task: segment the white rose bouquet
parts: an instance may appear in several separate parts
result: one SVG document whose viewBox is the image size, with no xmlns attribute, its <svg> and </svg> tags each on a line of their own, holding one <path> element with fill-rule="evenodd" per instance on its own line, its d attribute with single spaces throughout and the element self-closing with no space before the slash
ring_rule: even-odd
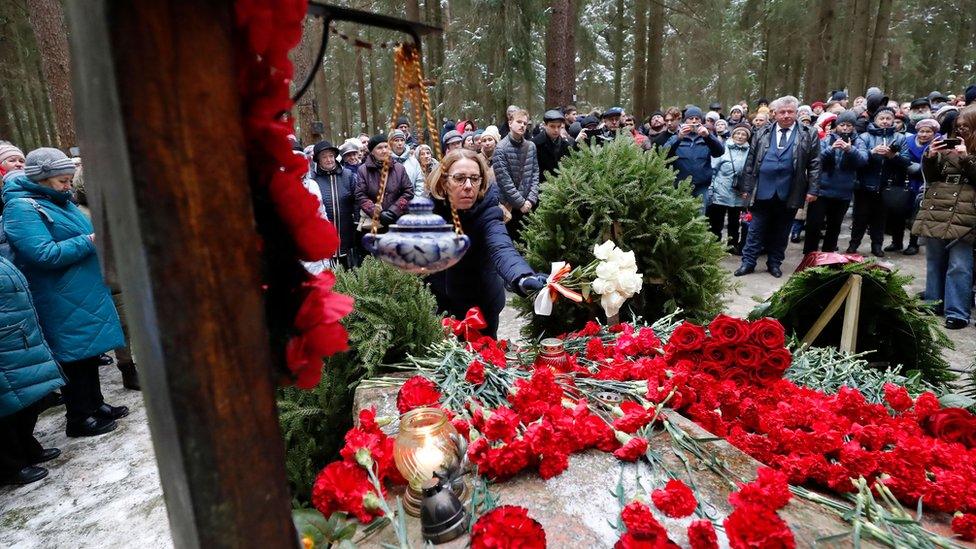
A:
<svg viewBox="0 0 976 549">
<path fill-rule="evenodd" d="M 594 247 L 595 260 L 584 267 L 573 269 L 564 262 L 553 263 L 547 286 L 536 295 L 534 306 L 536 314 L 547 316 L 551 314 L 553 302 L 560 294 L 578 303 L 589 299 L 590 292 L 601 295 L 601 305 L 608 318 L 617 315 L 624 302 L 641 291 L 644 277 L 637 271 L 636 259 L 633 251 L 624 252 L 609 240 Z"/>
</svg>

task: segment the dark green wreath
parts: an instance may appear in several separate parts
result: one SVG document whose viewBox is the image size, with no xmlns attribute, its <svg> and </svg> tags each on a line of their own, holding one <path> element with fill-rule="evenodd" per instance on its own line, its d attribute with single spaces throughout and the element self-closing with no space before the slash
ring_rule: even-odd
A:
<svg viewBox="0 0 976 549">
<path fill-rule="evenodd" d="M 905 289 L 912 277 L 877 267 L 872 263 L 854 263 L 839 267 L 820 267 L 808 269 L 795 274 L 765 302 L 751 313 L 750 318 L 768 316 L 781 320 L 787 331 L 799 339 L 803 338 L 852 273 L 862 275 L 862 290 L 857 339 L 857 352 L 868 352 L 864 359 L 880 367 L 893 366 L 904 376 L 919 372 L 923 380 L 936 384 L 953 380 L 955 376 L 942 356 L 943 349 L 952 348 L 953 344 L 942 329 L 939 318 L 917 297 L 908 293 Z M 840 341 L 843 319 L 843 308 L 833 318 L 813 344 L 817 346 L 837 346 Z"/>
<path fill-rule="evenodd" d="M 557 174 L 542 185 L 540 205 L 530 216 L 522 234 L 524 254 L 531 266 L 541 272 L 549 273 L 551 261 L 566 261 L 575 267 L 586 265 L 594 259 L 593 246 L 610 238 L 623 250 L 633 250 L 644 281 L 642 292 L 628 301 L 620 311 L 622 321 L 632 314 L 655 320 L 681 307 L 688 319 L 705 321 L 721 310 L 723 295 L 729 287 L 728 276 L 719 263 L 725 253 L 700 214 L 701 200 L 693 197 L 687 181 L 675 187 L 675 172 L 668 166 L 665 154 L 656 151 L 644 152 L 626 135 L 604 146 L 583 147 L 562 160 Z M 528 336 L 553 335 L 581 328 L 587 320 L 604 317 L 597 295 L 593 302 L 584 307 L 562 299 L 556 301 L 552 316 L 542 317 L 532 314 L 532 300 L 516 298 L 515 305 L 528 320 L 524 333 Z"/>
</svg>

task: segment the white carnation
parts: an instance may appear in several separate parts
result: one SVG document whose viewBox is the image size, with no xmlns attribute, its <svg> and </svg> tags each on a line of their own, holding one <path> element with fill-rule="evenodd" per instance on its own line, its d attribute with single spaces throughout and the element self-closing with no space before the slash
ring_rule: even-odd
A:
<svg viewBox="0 0 976 549">
<path fill-rule="evenodd" d="M 612 251 L 616 248 L 615 244 L 611 240 L 607 240 L 602 244 L 598 245 L 594 245 L 594 249 L 593 252 L 595 257 L 600 260 L 605 260 L 609 258 Z"/>
<path fill-rule="evenodd" d="M 617 279 L 617 285 L 616 290 L 626 297 L 630 297 L 641 291 L 643 281 L 642 276 L 635 271 L 628 272 L 621 272 L 620 276 Z"/>
</svg>

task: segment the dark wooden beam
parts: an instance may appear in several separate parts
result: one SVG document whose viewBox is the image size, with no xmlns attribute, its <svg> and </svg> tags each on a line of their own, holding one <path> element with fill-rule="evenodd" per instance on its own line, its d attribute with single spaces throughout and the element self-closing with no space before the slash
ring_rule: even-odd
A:
<svg viewBox="0 0 976 549">
<path fill-rule="evenodd" d="M 109 224 L 124 293 L 152 436 L 175 546 L 180 547 L 295 547 L 296 540 L 290 517 L 283 448 L 275 406 L 271 360 L 261 292 L 259 245 L 248 188 L 240 100 L 235 83 L 232 0 L 69 0 L 67 7 L 70 24 L 77 120 L 87 185 L 100 185 L 107 197 Z"/>
</svg>

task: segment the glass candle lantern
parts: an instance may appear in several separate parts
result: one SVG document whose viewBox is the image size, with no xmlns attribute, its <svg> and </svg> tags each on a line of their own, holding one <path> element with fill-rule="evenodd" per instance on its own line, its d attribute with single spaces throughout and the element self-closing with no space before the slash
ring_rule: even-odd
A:
<svg viewBox="0 0 976 549">
<path fill-rule="evenodd" d="M 454 468 L 459 463 L 458 448 L 451 436 L 458 434 L 444 411 L 436 408 L 418 408 L 408 412 L 401 417 L 400 430 L 394 444 L 394 458 L 397 468 L 407 481 L 410 489 L 419 493 L 424 482 L 433 478 L 435 470 Z"/>
</svg>

